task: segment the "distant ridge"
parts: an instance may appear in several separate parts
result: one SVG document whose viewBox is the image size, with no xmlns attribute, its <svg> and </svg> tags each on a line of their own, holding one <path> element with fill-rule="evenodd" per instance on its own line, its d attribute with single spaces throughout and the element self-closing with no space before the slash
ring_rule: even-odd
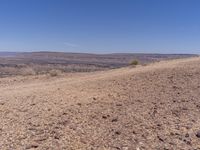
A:
<svg viewBox="0 0 200 150">
<path fill-rule="evenodd" d="M 142 55 L 146 55 L 153 56 L 151 55 L 166 56 L 178 56 L 176 55 L 183 56 L 199 56 L 196 54 L 178 53 L 170 54 L 172 53 L 167 54 L 169 53 L 164 54 L 166 53 L 120 53 L 122 52 L 118 53 L 104 53 L 100 54 L 96 53 L 88 53 L 72 52 L 67 52 L 51 51 L 41 51 L 25 52 L 27 51 L 21 52 L 14 52 L 0 51 L 0 56 L 8 56 L 25 55 L 35 55 L 39 54 L 42 55 L 49 54 L 53 55 L 57 54 L 74 55 L 90 55 L 94 56 L 92 55 L 101 56 L 111 56 L 116 55 L 114 56 L 121 55 L 125 56 L 129 55 L 133 55 L 137 56 Z"/>
<path fill-rule="evenodd" d="M 20 53 L 16 52 L 8 52 L 4 51 L 6 52 L 0 52 L 0 57 L 12 57 L 17 55 L 18 54 Z"/>
</svg>

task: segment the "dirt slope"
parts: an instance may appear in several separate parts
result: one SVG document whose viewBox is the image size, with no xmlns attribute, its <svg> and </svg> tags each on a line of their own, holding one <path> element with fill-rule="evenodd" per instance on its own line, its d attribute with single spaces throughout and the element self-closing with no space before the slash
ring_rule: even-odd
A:
<svg viewBox="0 0 200 150">
<path fill-rule="evenodd" d="M 144 67 L 131 68 L 127 68 L 91 73 L 70 74 L 64 77 L 20 77 L 0 79 L 0 150 L 22 150 L 26 149 L 43 150 L 74 150 L 78 149 L 99 150 L 115 150 L 170 149 L 200 149 L 200 139 L 195 135 L 200 128 L 200 58 L 185 59 L 169 61 L 152 64 Z"/>
</svg>

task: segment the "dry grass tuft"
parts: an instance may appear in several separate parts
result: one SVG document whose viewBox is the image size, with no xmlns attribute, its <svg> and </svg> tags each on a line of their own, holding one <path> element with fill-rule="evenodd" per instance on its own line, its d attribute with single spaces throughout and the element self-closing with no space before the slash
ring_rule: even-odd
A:
<svg viewBox="0 0 200 150">
<path fill-rule="evenodd" d="M 62 74 L 61 70 L 57 70 L 53 69 L 54 70 L 50 70 L 49 73 L 51 77 L 53 77 L 58 76 Z"/>
</svg>

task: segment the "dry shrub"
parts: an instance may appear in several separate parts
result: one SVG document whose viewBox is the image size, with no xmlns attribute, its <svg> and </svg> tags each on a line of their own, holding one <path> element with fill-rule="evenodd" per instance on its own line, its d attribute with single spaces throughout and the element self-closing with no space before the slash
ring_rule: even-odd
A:
<svg viewBox="0 0 200 150">
<path fill-rule="evenodd" d="M 5 74 L 16 75 L 18 73 L 18 69 L 13 67 L 0 67 L 0 72 Z"/>
<path fill-rule="evenodd" d="M 24 75 L 36 75 L 36 71 L 35 73 L 34 69 L 27 67 L 29 68 L 22 68 L 21 70 L 21 74 Z"/>
<path fill-rule="evenodd" d="M 130 62 L 131 67 L 132 66 L 135 66 L 139 64 L 140 63 L 136 60 L 134 60 Z"/>
<path fill-rule="evenodd" d="M 51 77 L 54 77 L 60 75 L 62 72 L 59 70 L 52 69 L 54 70 L 50 70 L 49 73 Z"/>
<path fill-rule="evenodd" d="M 36 74 L 34 70 L 35 69 L 33 69 L 29 67 L 20 68 L 14 67 L 0 67 L 0 74 L 7 75 L 7 76 L 18 75 L 24 75 L 22 76 L 31 75 L 35 75 Z"/>
</svg>

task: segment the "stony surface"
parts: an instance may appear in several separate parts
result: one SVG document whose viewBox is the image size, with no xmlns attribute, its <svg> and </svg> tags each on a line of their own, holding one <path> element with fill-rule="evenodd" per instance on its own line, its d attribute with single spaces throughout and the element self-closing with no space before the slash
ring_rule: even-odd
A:
<svg viewBox="0 0 200 150">
<path fill-rule="evenodd" d="M 200 129 L 200 58 L 189 58 L 191 59 L 169 61 L 152 64 L 144 67 L 130 68 L 125 68 L 108 71 L 97 72 L 93 73 L 75 74 L 71 76 L 57 77 L 19 77 L 0 79 L 0 149 L 3 150 L 68 150 L 84 149 L 91 150 L 117 150 L 170 149 L 182 149 L 186 150 L 193 149 L 200 149 L 200 139 L 197 135 Z"/>
</svg>

